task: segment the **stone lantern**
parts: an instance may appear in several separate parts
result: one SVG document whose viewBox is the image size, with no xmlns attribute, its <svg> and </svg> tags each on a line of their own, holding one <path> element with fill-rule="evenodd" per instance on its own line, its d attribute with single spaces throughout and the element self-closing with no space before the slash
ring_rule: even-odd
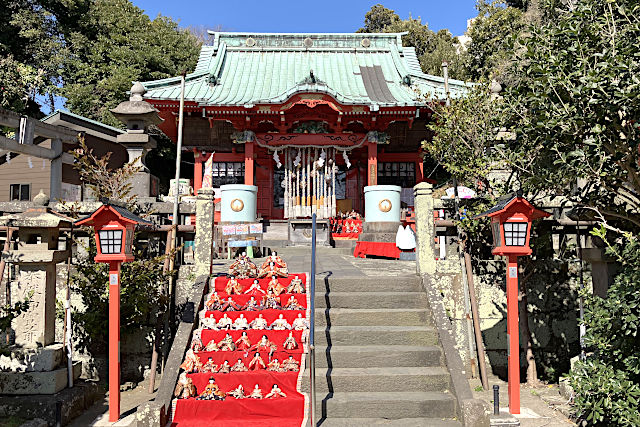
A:
<svg viewBox="0 0 640 427">
<path fill-rule="evenodd" d="M 134 176 L 132 192 L 140 198 L 151 197 L 155 198 L 158 193 L 158 178 L 152 175 L 144 163 L 144 159 L 149 150 L 157 146 L 156 142 L 147 132 L 149 126 L 159 124 L 164 120 L 159 117 L 158 112 L 152 105 L 142 99 L 146 89 L 137 81 L 131 88 L 129 101 L 122 102 L 111 111 L 117 119 L 124 123 L 127 129 L 126 133 L 117 136 L 117 142 L 126 147 L 129 157 L 129 162 L 141 167 L 140 171 Z"/>
<path fill-rule="evenodd" d="M 66 249 L 60 249 L 59 241 L 60 229 L 70 227 L 72 220 L 46 207 L 49 198 L 41 192 L 34 199 L 35 205 L 24 212 L 0 217 L 0 226 L 4 226 L 17 228 L 18 242 L 7 251 L 2 252 L 3 261 L 18 266 L 17 278 L 11 285 L 11 299 L 13 303 L 30 299 L 28 310 L 12 320 L 12 329 L 15 335 L 15 345 L 10 348 L 10 355 L 0 357 L 0 380 L 0 394 L 52 394 L 67 386 L 67 367 L 61 364 L 64 360 L 63 345 L 55 342 L 56 300 L 56 264 L 65 261 L 70 254 L 70 246 L 67 241 Z M 74 378 L 79 374 L 80 363 L 73 370 Z"/>
</svg>

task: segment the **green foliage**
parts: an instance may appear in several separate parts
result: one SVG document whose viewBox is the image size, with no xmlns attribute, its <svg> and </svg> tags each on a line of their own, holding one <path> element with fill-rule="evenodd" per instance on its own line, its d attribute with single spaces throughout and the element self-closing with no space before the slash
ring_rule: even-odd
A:
<svg viewBox="0 0 640 427">
<path fill-rule="evenodd" d="M 640 415 L 638 411 L 640 396 L 640 355 L 637 351 L 640 347 L 640 244 L 635 236 L 627 235 L 621 242 L 609 248 L 609 253 L 617 258 L 621 267 L 605 299 L 585 292 L 585 324 L 586 328 L 585 343 L 593 353 L 588 356 L 586 361 L 578 363 L 571 372 L 570 381 L 575 391 L 576 415 L 586 420 L 591 424 L 605 426 L 640 426 Z M 602 229 L 595 233 L 602 236 Z"/>
<path fill-rule="evenodd" d="M 515 39 L 525 29 L 526 23 L 523 11 L 515 7 L 509 7 L 505 5 L 504 1 L 498 0 L 489 1 L 485 0 L 480 0 L 477 5 L 479 13 L 474 20 L 469 32 L 470 42 L 467 49 L 468 63 L 468 73 L 471 79 L 475 81 L 486 79 L 487 80 L 495 79 L 504 83 L 509 81 L 508 69 L 514 59 Z"/>
<path fill-rule="evenodd" d="M 122 126 L 109 111 L 127 98 L 126 92 L 131 88 L 132 82 L 157 79 L 179 75 L 184 69 L 194 69 L 200 47 L 198 40 L 187 31 L 179 29 L 177 23 L 167 17 L 159 16 L 152 20 L 128 0 L 93 0 L 88 11 L 67 34 L 66 39 L 70 52 L 69 58 L 64 62 L 62 75 L 65 82 L 60 94 L 68 99 L 66 105 L 73 112 L 116 126 Z"/>
<path fill-rule="evenodd" d="M 122 264 L 120 294 L 121 326 L 121 334 L 126 335 L 146 325 L 151 326 L 155 324 L 156 315 L 166 310 L 168 298 L 163 292 L 169 276 L 162 271 L 165 256 L 147 259 L 139 250 L 134 261 Z M 72 276 L 71 281 L 72 292 L 80 297 L 82 304 L 86 309 L 72 312 L 74 335 L 78 340 L 79 350 L 106 351 L 108 324 L 108 306 L 109 292 L 107 264 L 96 264 L 93 260 L 96 253 L 94 239 L 90 239 L 89 257 L 76 265 L 77 273 Z"/>
<path fill-rule="evenodd" d="M 179 28 L 176 22 L 167 17 L 159 16 L 152 20 L 128 0 L 7 0 L 0 11 L 0 106 L 33 116 L 42 116 L 38 103 L 43 98 L 53 107 L 53 94 L 69 98 L 65 106 L 73 112 L 117 126 L 122 126 L 108 111 L 126 98 L 126 92 L 134 81 L 157 79 L 177 75 L 185 69 L 193 69 L 198 56 L 200 41 L 188 31 Z"/>
<path fill-rule="evenodd" d="M 403 21 L 393 10 L 386 8 L 380 4 L 375 4 L 365 16 L 364 27 L 359 29 L 358 32 L 370 33 L 379 32 L 389 33 L 408 32 L 408 34 L 402 37 L 403 46 L 414 46 L 423 71 L 429 74 L 440 75 L 442 62 L 446 60 L 449 64 L 449 73 L 452 78 L 463 79 L 467 77 L 465 65 L 465 54 L 458 54 L 459 45 L 457 38 L 453 37 L 448 30 L 441 30 L 436 33 L 428 28 L 428 24 L 423 24 L 420 18 L 416 19 L 410 17 Z"/>
<path fill-rule="evenodd" d="M 32 115 L 40 114 L 39 107 L 36 102 L 36 96 L 51 94 L 59 82 L 59 65 L 67 51 L 62 41 L 56 11 L 63 12 L 64 8 L 55 1 L 19 0 L 6 0 L 0 9 L 0 81 L 0 107 Z"/>
</svg>

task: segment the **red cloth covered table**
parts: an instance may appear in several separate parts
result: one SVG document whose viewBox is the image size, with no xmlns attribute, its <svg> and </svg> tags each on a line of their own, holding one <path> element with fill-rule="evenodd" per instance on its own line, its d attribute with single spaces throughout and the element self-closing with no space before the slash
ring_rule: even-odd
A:
<svg viewBox="0 0 640 427">
<path fill-rule="evenodd" d="M 368 255 L 385 257 L 397 259 L 400 257 L 400 249 L 392 242 L 378 242 L 358 241 L 354 250 L 354 257 L 364 258 Z"/>
</svg>

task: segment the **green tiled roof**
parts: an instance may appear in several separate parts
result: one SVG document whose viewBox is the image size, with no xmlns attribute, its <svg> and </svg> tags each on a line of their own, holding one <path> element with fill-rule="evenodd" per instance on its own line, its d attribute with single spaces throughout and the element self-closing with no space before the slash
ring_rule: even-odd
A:
<svg viewBox="0 0 640 427">
<path fill-rule="evenodd" d="M 327 93 L 343 104 L 391 106 L 424 105 L 428 100 L 445 99 L 443 78 L 422 73 L 414 48 L 402 47 L 400 33 L 371 34 L 278 34 L 210 32 L 214 39 L 213 45 L 203 46 L 195 70 L 186 76 L 185 99 L 202 105 L 223 106 L 251 106 L 257 104 L 276 104 L 284 102 L 295 93 L 306 92 Z M 180 95 L 180 76 L 142 83 L 148 92 L 143 96 L 150 100 L 178 100 Z M 467 86 L 464 82 L 449 79 L 451 97 L 457 97 L 466 91 Z"/>
</svg>

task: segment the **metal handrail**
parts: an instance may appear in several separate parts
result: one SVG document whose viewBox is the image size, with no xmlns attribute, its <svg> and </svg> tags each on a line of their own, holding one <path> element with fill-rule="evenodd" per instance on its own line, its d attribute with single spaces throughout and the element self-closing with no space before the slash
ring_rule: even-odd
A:
<svg viewBox="0 0 640 427">
<path fill-rule="evenodd" d="M 315 212 L 312 216 L 312 236 L 310 285 L 308 291 L 310 294 L 310 336 L 309 340 L 310 372 L 310 380 L 311 410 L 311 414 L 310 418 L 312 426 L 316 427 L 316 392 L 315 369 L 315 285 L 316 263 L 316 216 Z"/>
</svg>

